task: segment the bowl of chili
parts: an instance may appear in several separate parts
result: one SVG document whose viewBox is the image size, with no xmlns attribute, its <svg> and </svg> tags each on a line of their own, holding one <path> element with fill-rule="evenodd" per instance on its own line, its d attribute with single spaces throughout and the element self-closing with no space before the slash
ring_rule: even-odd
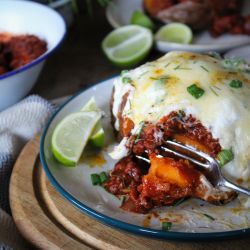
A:
<svg viewBox="0 0 250 250">
<path fill-rule="evenodd" d="M 16 103 L 29 93 L 29 92 L 35 84 L 46 60 L 52 53 L 61 44 L 66 32 L 66 28 L 64 20 L 57 12 L 50 8 L 34 2 L 29 1 L 11 0 L 13 1 L 3 0 L 0 3 L 0 111 Z"/>
</svg>

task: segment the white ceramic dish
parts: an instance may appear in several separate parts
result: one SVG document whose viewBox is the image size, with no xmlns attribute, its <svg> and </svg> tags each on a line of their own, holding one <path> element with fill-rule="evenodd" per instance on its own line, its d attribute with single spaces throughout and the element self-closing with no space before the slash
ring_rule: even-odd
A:
<svg viewBox="0 0 250 250">
<path fill-rule="evenodd" d="M 121 201 L 114 196 L 108 193 L 102 188 L 91 184 L 90 173 L 98 173 L 113 169 L 115 162 L 109 157 L 108 152 L 116 143 L 113 136 L 113 131 L 110 124 L 109 103 L 114 78 L 102 82 L 87 89 L 68 100 L 57 112 L 51 119 L 44 131 L 41 142 L 40 149 L 40 157 L 44 168 L 49 179 L 59 192 L 75 206 L 84 212 L 106 224 L 141 235 L 166 239 L 193 240 L 219 238 L 230 238 L 234 236 L 242 236 L 250 233 L 250 211 L 241 207 L 238 199 L 225 206 L 215 206 L 196 199 L 191 199 L 177 206 L 164 207 L 153 210 L 159 214 L 159 217 L 155 217 L 153 212 L 145 215 L 126 212 L 119 208 Z M 76 168 L 68 168 L 61 165 L 54 159 L 51 150 L 51 139 L 52 133 L 55 127 L 62 118 L 74 111 L 79 111 L 90 98 L 94 96 L 100 108 L 106 112 L 107 116 L 103 118 L 102 122 L 107 136 L 107 146 L 100 152 L 89 152 L 93 155 L 82 159 Z M 174 223 L 171 231 L 167 232 L 161 231 L 161 224 L 160 220 L 166 218 Z M 100 166 L 92 167 L 98 162 L 104 162 Z M 208 214 L 212 216 L 214 220 L 208 218 L 203 214 Z"/>
<path fill-rule="evenodd" d="M 248 44 L 250 43 L 250 36 L 240 35 L 234 35 L 226 34 L 216 38 L 211 37 L 208 31 L 204 31 L 194 36 L 193 44 L 187 45 L 157 41 L 156 44 L 156 49 L 162 52 L 166 52 L 174 50 L 182 50 L 196 52 L 203 52 L 212 51 L 223 52 L 236 47 Z M 127 1 L 119 0 L 115 0 L 106 8 L 106 15 L 108 20 L 111 25 L 115 28 L 129 24 L 132 13 L 136 10 L 144 11 L 142 5 L 143 0 L 125 0 Z M 250 14 L 250 1 L 245 1 L 244 12 Z"/>
<path fill-rule="evenodd" d="M 48 45 L 48 51 L 35 60 L 28 64 L 16 70 L 12 71 L 0 76 L 0 111 L 22 99 L 31 89 L 34 85 L 41 71 L 46 59 L 59 45 L 62 41 L 66 31 L 64 20 L 62 18 L 57 12 L 43 5 L 29 1 L 5 0 L 0 0 L 0 32 L 9 32 L 15 34 L 33 34 L 46 41 Z"/>
</svg>

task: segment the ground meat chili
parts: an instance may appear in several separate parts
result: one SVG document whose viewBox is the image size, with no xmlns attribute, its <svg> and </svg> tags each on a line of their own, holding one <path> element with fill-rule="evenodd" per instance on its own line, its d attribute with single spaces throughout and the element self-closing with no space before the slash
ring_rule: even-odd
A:
<svg viewBox="0 0 250 250">
<path fill-rule="evenodd" d="M 220 152 L 221 147 L 218 141 L 212 137 L 212 134 L 196 119 L 192 115 L 186 116 L 184 112 L 179 112 L 172 112 L 168 115 L 163 117 L 156 125 L 145 121 L 139 140 L 136 135 L 130 142 L 130 155 L 122 159 L 118 162 L 110 173 L 110 177 L 108 181 L 104 186 L 107 191 L 119 197 L 124 195 L 126 199 L 121 206 L 122 209 L 139 213 L 147 213 L 151 208 L 167 205 L 172 205 L 180 199 L 193 196 L 195 189 L 199 184 L 199 178 L 201 173 L 195 169 L 193 165 L 189 161 L 180 159 L 174 159 L 167 156 L 162 159 L 162 161 L 167 161 L 167 165 L 179 168 L 185 176 L 184 180 L 189 183 L 183 186 L 168 182 L 163 182 L 154 175 L 154 170 L 149 165 L 135 158 L 135 155 L 145 155 L 146 149 L 152 164 L 155 156 L 159 153 L 158 149 L 160 145 L 164 144 L 164 140 L 169 139 L 173 139 L 177 135 L 183 136 L 189 140 L 188 142 L 195 142 L 195 146 L 199 145 L 203 147 L 207 153 L 214 157 Z"/>
<path fill-rule="evenodd" d="M 29 63 L 37 58 L 43 54 L 47 51 L 47 43 L 44 41 L 33 35 L 13 35 L 5 33 L 0 33 L 0 75 L 5 73 L 19 68 Z"/>
</svg>

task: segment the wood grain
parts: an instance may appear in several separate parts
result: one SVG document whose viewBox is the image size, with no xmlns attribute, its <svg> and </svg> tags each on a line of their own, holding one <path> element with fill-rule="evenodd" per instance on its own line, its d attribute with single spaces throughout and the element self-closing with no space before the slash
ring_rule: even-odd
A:
<svg viewBox="0 0 250 250">
<path fill-rule="evenodd" d="M 39 138 L 37 137 L 26 145 L 19 157 L 14 167 L 11 179 L 10 190 L 10 199 L 13 216 L 18 228 L 24 237 L 35 246 L 41 249 L 109 249 L 185 249 L 189 250 L 204 249 L 249 249 L 250 239 L 233 240 L 201 243 L 197 242 L 188 243 L 184 242 L 164 241 L 140 237 L 110 228 L 89 217 L 73 206 L 60 195 L 49 182 L 43 170 L 38 156 L 39 150 Z"/>
</svg>

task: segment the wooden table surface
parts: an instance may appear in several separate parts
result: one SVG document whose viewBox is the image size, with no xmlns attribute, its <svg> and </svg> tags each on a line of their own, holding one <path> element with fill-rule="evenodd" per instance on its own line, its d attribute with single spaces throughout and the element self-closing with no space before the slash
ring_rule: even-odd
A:
<svg viewBox="0 0 250 250">
<path fill-rule="evenodd" d="M 48 60 L 32 93 L 40 95 L 45 98 L 50 99 L 73 94 L 78 91 L 86 85 L 100 81 L 115 74 L 119 74 L 121 70 L 110 63 L 103 54 L 101 48 L 101 42 L 105 35 L 112 29 L 105 18 L 105 12 L 99 8 L 94 13 L 94 18 L 92 19 L 85 15 L 80 15 L 76 20 L 73 26 L 69 30 L 66 38 L 61 48 L 56 51 Z M 219 241 L 214 242 L 193 244 L 194 249 L 199 249 L 210 250 L 214 248 L 219 249 L 224 249 L 223 243 Z M 232 241 L 233 243 L 230 249 L 249 249 L 249 239 Z M 178 242 L 176 242 L 176 246 L 171 249 L 190 249 L 190 243 L 182 244 L 181 248 Z M 154 51 L 147 60 L 152 60 L 160 56 L 161 54 Z"/>
</svg>

